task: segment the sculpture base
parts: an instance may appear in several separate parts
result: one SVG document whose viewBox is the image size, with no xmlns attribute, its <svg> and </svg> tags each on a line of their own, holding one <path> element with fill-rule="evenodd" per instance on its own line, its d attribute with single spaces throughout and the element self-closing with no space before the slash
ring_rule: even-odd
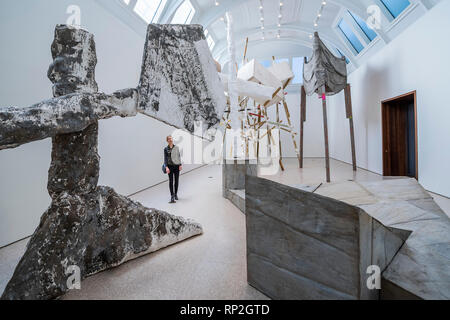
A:
<svg viewBox="0 0 450 320">
<path fill-rule="evenodd" d="M 63 193 L 53 200 L 49 208 L 42 217 L 39 225 L 28 243 L 27 248 L 3 294 L 1 299 L 50 299 L 58 297 L 68 291 L 67 279 L 72 275 L 71 266 L 80 268 L 80 278 L 82 279 L 106 269 L 114 267 L 130 260 L 202 233 L 202 227 L 198 223 L 157 210 L 147 208 L 138 203 L 116 193 L 113 189 L 106 187 L 98 187 L 95 191 L 87 195 Z"/>
</svg>

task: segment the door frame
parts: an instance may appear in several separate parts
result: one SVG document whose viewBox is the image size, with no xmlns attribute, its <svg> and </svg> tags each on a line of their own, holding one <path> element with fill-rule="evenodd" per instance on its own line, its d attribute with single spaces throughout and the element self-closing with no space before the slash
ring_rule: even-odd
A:
<svg viewBox="0 0 450 320">
<path fill-rule="evenodd" d="M 413 96 L 414 102 L 414 111 L 415 133 L 415 177 L 417 181 L 419 179 L 418 166 L 418 125 L 417 102 L 417 91 L 415 90 L 404 94 L 400 95 L 396 97 L 384 100 L 381 103 L 381 110 L 382 112 L 381 116 L 382 130 L 382 146 L 383 168 L 383 176 L 386 176 L 385 168 L 386 162 L 385 143 L 386 139 L 385 134 L 386 130 L 385 126 L 386 126 L 385 122 L 384 122 L 387 105 L 389 102 L 410 96 Z"/>
</svg>

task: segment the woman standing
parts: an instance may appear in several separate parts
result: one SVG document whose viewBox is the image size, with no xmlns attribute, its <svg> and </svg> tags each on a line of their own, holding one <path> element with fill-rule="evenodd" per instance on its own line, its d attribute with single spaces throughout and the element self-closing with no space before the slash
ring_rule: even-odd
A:
<svg viewBox="0 0 450 320">
<path fill-rule="evenodd" d="M 172 136 L 167 136 L 166 140 L 168 141 L 168 146 L 164 148 L 164 163 L 166 167 L 166 172 L 169 176 L 169 187 L 171 195 L 171 199 L 169 203 L 175 203 L 175 200 L 179 200 L 177 194 L 179 182 L 179 174 L 182 169 L 180 152 L 178 147 L 173 144 L 173 140 Z"/>
</svg>

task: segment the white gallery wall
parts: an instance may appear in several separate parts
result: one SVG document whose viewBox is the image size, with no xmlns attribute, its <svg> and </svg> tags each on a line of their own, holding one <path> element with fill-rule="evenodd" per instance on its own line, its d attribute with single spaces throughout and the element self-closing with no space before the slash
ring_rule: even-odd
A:
<svg viewBox="0 0 450 320">
<path fill-rule="evenodd" d="M 50 51 L 55 25 L 65 23 L 69 16 L 66 12 L 68 5 L 78 5 L 81 10 L 81 25 L 94 34 L 96 43 L 98 62 L 96 70 L 96 78 L 100 91 L 110 93 L 116 90 L 137 86 L 139 80 L 144 39 L 94 1 L 90 0 L 1 0 L 0 5 L 0 106 L 21 106 L 25 107 L 52 97 L 51 83 L 47 78 L 47 69 L 52 60 Z M 111 186 L 121 194 L 127 195 L 161 182 L 167 178 L 161 171 L 165 138 L 174 129 L 145 116 L 139 115 L 132 118 L 116 118 L 100 121 L 99 152 L 101 157 L 100 184 Z M 32 234 L 50 201 L 46 188 L 48 168 L 50 164 L 51 140 L 47 139 L 13 149 L 0 151 L 0 247 Z M 184 168 L 186 172 L 196 166 L 189 165 Z"/>
<path fill-rule="evenodd" d="M 417 90 L 418 150 L 419 181 L 427 190 L 450 197 L 450 103 L 448 97 L 450 82 L 449 74 L 450 70 L 450 1 L 442 1 L 392 41 L 383 49 L 369 59 L 367 63 L 352 73 L 348 79 L 352 86 L 357 160 L 358 166 L 380 174 L 383 170 L 382 150 L 381 101 Z M 350 163 L 351 158 L 348 122 L 345 117 L 344 97 L 342 93 L 329 99 L 330 129 L 330 150 L 332 157 Z"/>
</svg>

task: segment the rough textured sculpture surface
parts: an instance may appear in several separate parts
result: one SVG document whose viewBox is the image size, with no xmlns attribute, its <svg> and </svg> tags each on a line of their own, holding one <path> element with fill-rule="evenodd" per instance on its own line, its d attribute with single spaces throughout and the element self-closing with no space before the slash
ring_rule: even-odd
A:
<svg viewBox="0 0 450 320">
<path fill-rule="evenodd" d="M 314 93 L 330 95 L 333 95 L 338 93 L 346 87 L 347 83 L 347 79 L 346 62 L 345 58 L 336 58 L 333 54 L 320 39 L 317 31 L 314 36 L 313 49 L 313 54 L 310 61 L 304 63 L 303 76 L 305 89 L 307 94 L 311 95 Z M 325 92 L 321 91 L 325 85 Z"/>
<path fill-rule="evenodd" d="M 117 266 L 127 261 L 160 249 L 203 232 L 201 226 L 197 223 L 174 216 L 159 210 L 147 208 L 138 203 L 117 194 L 113 189 L 106 187 L 97 187 L 89 193 L 63 192 L 53 197 L 50 207 L 43 215 L 39 226 L 28 243 L 26 250 L 3 294 L 1 299 L 53 299 L 63 294 L 68 290 L 67 281 L 71 273 L 67 273 L 68 266 L 79 266 L 82 279 L 106 269 Z"/>
<path fill-rule="evenodd" d="M 82 130 L 101 119 L 106 119 L 116 116 L 126 117 L 136 115 L 137 90 L 133 89 L 127 89 L 116 92 L 111 95 L 100 93 L 74 93 L 44 101 L 27 108 L 13 107 L 0 108 L 0 149 L 13 148 L 25 143 L 52 137 L 58 134 L 63 134 Z"/>
<path fill-rule="evenodd" d="M 86 55 L 85 52 L 96 51 L 93 36 L 87 32 L 74 35 L 70 34 L 72 29 L 58 26 L 52 46 L 52 54 L 54 60 L 48 71 L 48 76 L 54 84 L 53 89 L 55 98 L 38 103 L 28 108 L 9 107 L 0 109 L 0 149 L 13 148 L 25 143 L 71 132 L 79 131 L 101 119 L 105 119 L 115 116 L 134 116 L 138 112 L 147 115 L 172 126 L 194 133 L 196 122 L 202 125 L 202 137 L 212 139 L 225 110 L 226 100 L 216 66 L 204 37 L 202 27 L 198 25 L 149 25 L 144 53 L 139 87 L 121 90 L 109 95 L 97 92 L 97 85 L 95 81 L 95 66 L 97 59 L 95 55 Z"/>
<path fill-rule="evenodd" d="M 56 27 L 52 51 L 54 61 L 49 68 L 48 77 L 54 83 L 53 90 L 55 98 L 33 106 L 27 109 L 13 108 L 0 109 L 0 145 L 4 147 L 14 147 L 24 143 L 52 136 L 52 156 L 47 187 L 52 200 L 51 205 L 41 218 L 40 224 L 29 241 L 27 248 L 3 294 L 1 299 L 49 299 L 58 297 L 68 290 L 68 267 L 75 266 L 79 268 L 81 279 L 98 272 L 118 265 L 126 261 L 202 233 L 202 228 L 198 223 L 154 209 L 149 209 L 136 202 L 117 194 L 110 188 L 97 186 L 99 175 L 98 134 L 98 120 L 117 115 L 129 116 L 136 115 L 137 91 L 133 89 L 122 90 L 111 95 L 98 93 L 95 78 L 96 52 L 93 36 L 84 30 L 62 25 Z"/>
<path fill-rule="evenodd" d="M 138 109 L 142 112 L 157 119 L 180 128 L 184 128 L 194 134 L 194 123 L 199 120 L 203 125 L 203 134 L 209 129 L 216 128 L 220 121 L 226 105 L 226 101 L 215 63 L 205 40 L 202 25 L 156 25 L 150 24 L 148 28 L 143 60 L 141 77 L 139 85 L 139 104 Z"/>
</svg>

